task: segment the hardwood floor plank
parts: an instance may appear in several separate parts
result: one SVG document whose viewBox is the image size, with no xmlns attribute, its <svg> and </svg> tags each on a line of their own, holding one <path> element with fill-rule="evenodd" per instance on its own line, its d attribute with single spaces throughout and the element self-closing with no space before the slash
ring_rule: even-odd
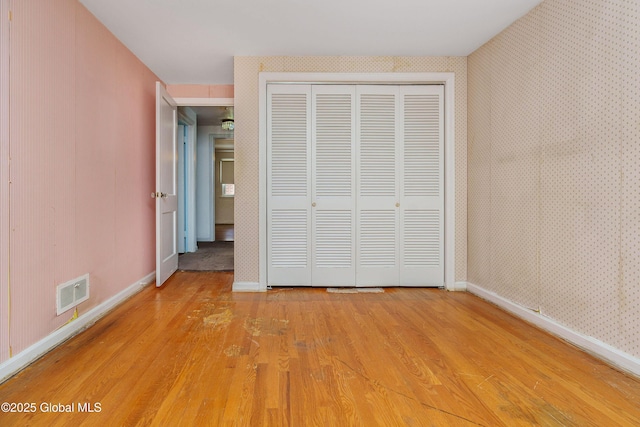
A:
<svg viewBox="0 0 640 427">
<path fill-rule="evenodd" d="M 234 241 L 234 224 L 215 224 L 215 241 Z"/>
<path fill-rule="evenodd" d="M 547 426 L 640 426 L 640 380 L 627 375 L 470 294 L 430 289 L 388 289 L 378 294 L 331 294 L 322 289 L 282 288 L 259 294 L 232 294 L 233 273 L 178 272 L 160 289 L 149 287 L 108 314 L 89 329 L 65 343 L 0 386 L 0 402 L 36 402 L 36 413 L 0 413 L 0 426 L 120 425 L 124 426 L 209 425 L 250 426 L 348 425 Z M 42 412 L 39 405 L 74 404 L 73 412 Z M 79 411 L 80 405 L 99 403 L 100 412 Z"/>
</svg>

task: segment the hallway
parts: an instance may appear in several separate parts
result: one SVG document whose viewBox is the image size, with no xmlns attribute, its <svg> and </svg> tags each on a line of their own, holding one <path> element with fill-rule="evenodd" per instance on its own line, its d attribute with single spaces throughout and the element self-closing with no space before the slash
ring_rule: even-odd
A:
<svg viewBox="0 0 640 427">
<path fill-rule="evenodd" d="M 234 224 L 216 224 L 215 229 L 216 242 L 198 242 L 198 250 L 195 252 L 180 254 L 178 262 L 178 269 L 184 271 L 234 271 Z"/>
</svg>

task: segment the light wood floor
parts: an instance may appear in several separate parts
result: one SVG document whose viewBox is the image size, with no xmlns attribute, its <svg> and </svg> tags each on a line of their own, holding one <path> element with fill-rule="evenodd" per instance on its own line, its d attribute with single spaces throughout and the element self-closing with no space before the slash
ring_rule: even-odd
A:
<svg viewBox="0 0 640 427">
<path fill-rule="evenodd" d="M 86 331 L 55 350 L 0 387 L 0 402 L 35 403 L 39 411 L 28 414 L 0 414 L 0 425 L 214 426 L 219 425 L 366 426 L 427 425 L 450 426 L 640 426 L 640 381 L 624 375 L 571 346 L 519 320 L 472 295 L 432 289 L 390 289 L 378 294 L 338 294 L 319 289 L 277 289 L 261 294 L 230 293 L 233 273 L 176 273 L 160 291 L 149 286 Z M 41 413 L 41 403 L 75 404 L 73 413 Z M 100 404 L 100 413 L 79 412 L 79 404 Z"/>
</svg>

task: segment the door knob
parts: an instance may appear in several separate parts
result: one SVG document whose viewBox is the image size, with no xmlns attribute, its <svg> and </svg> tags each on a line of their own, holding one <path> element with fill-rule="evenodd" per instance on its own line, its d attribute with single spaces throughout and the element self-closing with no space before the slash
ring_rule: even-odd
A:
<svg viewBox="0 0 640 427">
<path fill-rule="evenodd" d="M 312 207 L 316 207 L 316 203 L 314 201 L 312 204 Z"/>
<path fill-rule="evenodd" d="M 400 207 L 400 203 L 396 203 L 396 207 Z"/>
</svg>

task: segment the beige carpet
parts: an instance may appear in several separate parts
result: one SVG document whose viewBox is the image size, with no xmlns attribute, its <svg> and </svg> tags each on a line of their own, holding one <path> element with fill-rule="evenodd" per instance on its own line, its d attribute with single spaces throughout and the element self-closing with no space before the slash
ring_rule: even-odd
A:
<svg viewBox="0 0 640 427">
<path fill-rule="evenodd" d="M 179 255 L 178 266 L 178 270 L 191 271 L 234 271 L 234 242 L 217 241 L 215 242 L 198 242 L 198 251 L 193 253 L 187 253 Z"/>
</svg>

